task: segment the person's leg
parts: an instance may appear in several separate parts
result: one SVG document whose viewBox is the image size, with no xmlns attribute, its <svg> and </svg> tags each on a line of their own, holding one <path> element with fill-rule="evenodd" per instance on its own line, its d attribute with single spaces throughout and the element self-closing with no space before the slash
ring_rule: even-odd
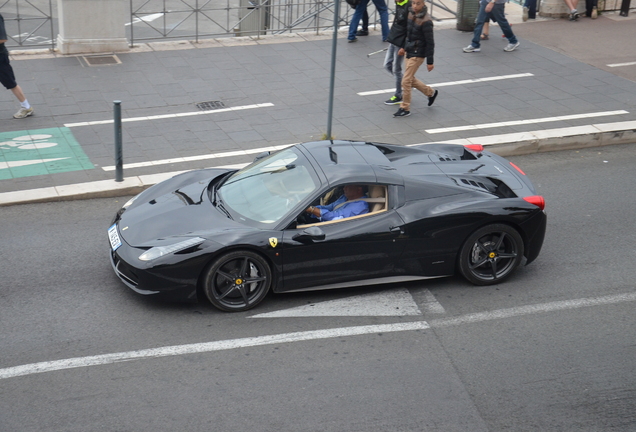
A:
<svg viewBox="0 0 636 432">
<path fill-rule="evenodd" d="M 362 19 L 362 31 L 368 33 L 369 17 L 367 9 L 365 8 L 363 12 Z"/>
<path fill-rule="evenodd" d="M 510 44 L 516 44 L 518 41 L 516 37 L 512 31 L 511 27 L 507 20 L 505 16 L 505 4 L 495 4 L 493 8 L 492 13 L 499 25 L 504 35 L 508 40 Z"/>
<path fill-rule="evenodd" d="M 481 34 L 481 40 L 487 40 L 489 37 L 489 21 L 486 21 L 483 26 Z"/>
<path fill-rule="evenodd" d="M 487 18 L 487 14 L 485 10 L 487 3 L 481 1 L 479 11 L 474 31 L 472 42 L 472 46 L 476 48 L 480 48 L 480 43 L 483 27 Z"/>
<path fill-rule="evenodd" d="M 402 86 L 403 98 L 402 102 L 400 106 L 404 111 L 410 111 L 412 88 L 415 78 L 415 74 L 423 62 L 424 58 L 413 57 L 411 58 L 407 58 L 405 61 L 406 66 L 402 81 Z"/>
<path fill-rule="evenodd" d="M 25 118 L 33 114 L 34 110 L 30 105 L 23 92 L 20 86 L 18 85 L 10 89 L 12 92 L 20 102 L 21 108 L 13 116 L 14 118 L 19 119 Z"/>
<path fill-rule="evenodd" d="M 421 81 L 415 77 L 413 77 L 413 80 L 412 87 L 417 89 L 427 97 L 429 97 L 433 96 L 435 92 L 434 89 L 428 86 Z"/>
<path fill-rule="evenodd" d="M 390 44 L 385 58 L 384 69 L 391 73 L 395 79 L 395 84 L 396 86 L 394 95 L 384 102 L 389 105 L 394 105 L 399 104 L 402 100 L 402 83 L 404 56 L 398 56 L 399 49 L 396 45 Z"/>
<path fill-rule="evenodd" d="M 383 68 L 392 75 L 394 75 L 394 69 L 393 71 L 395 55 L 396 52 L 399 48 L 392 44 L 389 44 L 389 46 L 386 52 L 385 59 L 384 58 Z"/>
<path fill-rule="evenodd" d="M 20 86 L 18 85 L 17 84 L 14 88 L 10 89 L 15 96 L 21 103 L 25 101 L 27 99 L 26 98 Z"/>
<path fill-rule="evenodd" d="M 564 0 L 564 1 L 566 5 L 570 10 L 570 12 L 575 11 L 577 10 L 578 2 L 578 0 Z"/>
<path fill-rule="evenodd" d="M 367 6 L 369 0 L 362 0 L 357 6 L 351 19 L 349 31 L 348 36 L 348 41 L 354 41 L 358 38 L 356 38 L 357 29 L 364 11 L 366 10 Z"/>
<path fill-rule="evenodd" d="M 373 0 L 375 6 L 380 16 L 382 32 L 382 39 L 384 42 L 388 38 L 389 30 L 389 25 L 388 23 L 389 19 L 388 12 L 388 8 L 385 0 Z"/>
<path fill-rule="evenodd" d="M 536 19 L 536 7 L 537 1 L 535 0 L 525 0 L 524 7 L 527 9 L 523 12 L 528 14 L 527 15 L 523 15 L 528 19 Z"/>
</svg>

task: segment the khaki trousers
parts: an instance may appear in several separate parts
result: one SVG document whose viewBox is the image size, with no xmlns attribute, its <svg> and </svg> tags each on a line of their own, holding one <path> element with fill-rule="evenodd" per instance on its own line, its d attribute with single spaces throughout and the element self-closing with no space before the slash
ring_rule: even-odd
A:
<svg viewBox="0 0 636 432">
<path fill-rule="evenodd" d="M 402 81 L 403 98 L 400 107 L 408 112 L 410 108 L 412 88 L 414 87 L 428 97 L 433 96 L 434 90 L 416 78 L 415 79 L 415 74 L 419 68 L 424 63 L 425 58 L 417 57 L 406 58 L 405 64 L 406 66 Z"/>
</svg>

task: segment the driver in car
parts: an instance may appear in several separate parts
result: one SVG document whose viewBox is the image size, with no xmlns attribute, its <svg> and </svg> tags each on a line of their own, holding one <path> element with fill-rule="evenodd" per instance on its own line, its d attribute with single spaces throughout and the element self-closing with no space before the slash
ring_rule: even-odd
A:
<svg viewBox="0 0 636 432">
<path fill-rule="evenodd" d="M 358 215 L 364 214 L 369 212 L 369 206 L 367 202 L 359 199 L 363 198 L 367 198 L 365 187 L 360 185 L 346 185 L 344 188 L 344 194 L 331 204 L 327 205 L 311 206 L 304 210 L 312 217 L 324 221 L 338 220 Z"/>
</svg>

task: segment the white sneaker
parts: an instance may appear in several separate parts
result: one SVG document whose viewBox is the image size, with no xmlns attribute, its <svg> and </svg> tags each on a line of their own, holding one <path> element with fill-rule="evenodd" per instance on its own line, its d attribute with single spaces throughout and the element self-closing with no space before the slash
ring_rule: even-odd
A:
<svg viewBox="0 0 636 432">
<path fill-rule="evenodd" d="M 529 18 L 529 12 L 528 8 L 524 6 L 523 8 L 522 15 L 522 19 L 525 23 Z"/>
<path fill-rule="evenodd" d="M 34 111 L 35 110 L 31 107 L 27 109 L 22 107 L 18 112 L 13 115 L 14 118 L 19 119 L 25 118 L 32 115 Z"/>
<path fill-rule="evenodd" d="M 518 42 L 514 44 L 510 43 L 504 48 L 504 51 L 508 52 L 512 52 L 513 51 L 518 47 L 519 47 L 520 43 Z"/>
<path fill-rule="evenodd" d="M 591 13 L 591 17 L 592 19 L 596 19 L 598 16 L 598 11 L 596 6 L 594 6 Z"/>
<path fill-rule="evenodd" d="M 464 48 L 463 47 L 463 52 L 468 53 L 476 52 L 480 52 L 480 48 L 474 47 L 472 44 L 468 46 Z"/>
</svg>

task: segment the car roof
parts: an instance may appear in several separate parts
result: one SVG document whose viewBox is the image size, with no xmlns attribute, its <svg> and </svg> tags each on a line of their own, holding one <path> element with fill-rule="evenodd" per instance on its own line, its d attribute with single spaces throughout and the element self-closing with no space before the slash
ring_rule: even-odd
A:
<svg viewBox="0 0 636 432">
<path fill-rule="evenodd" d="M 331 141 L 319 141 L 300 144 L 313 158 L 326 176 L 331 185 L 349 181 L 354 177 L 357 182 L 365 183 L 404 184 L 404 179 L 392 161 L 384 153 L 405 150 L 409 153 L 414 153 L 422 156 L 422 162 L 427 162 L 437 175 L 441 173 L 428 158 L 428 153 L 421 150 L 409 149 L 404 147 L 364 142 L 335 140 Z M 424 174 L 425 168 L 420 166 L 420 174 Z"/>
</svg>

